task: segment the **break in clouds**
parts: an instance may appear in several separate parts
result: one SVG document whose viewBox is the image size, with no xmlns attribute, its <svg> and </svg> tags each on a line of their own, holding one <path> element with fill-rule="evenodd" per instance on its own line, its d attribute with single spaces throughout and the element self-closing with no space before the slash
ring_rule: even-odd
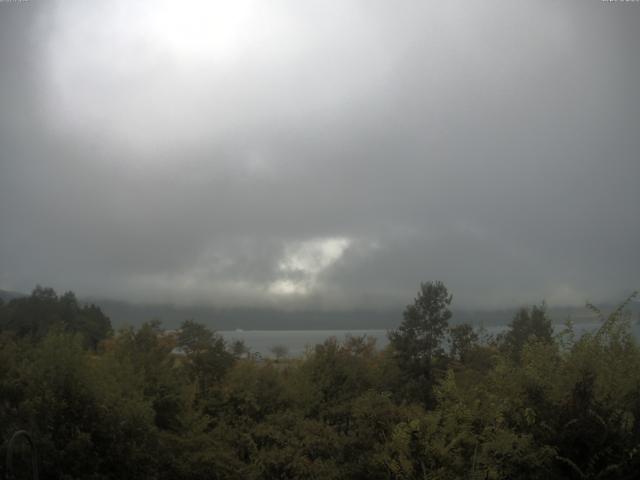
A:
<svg viewBox="0 0 640 480">
<path fill-rule="evenodd" d="M 140 301 L 337 308 L 374 308 L 410 302 L 421 280 L 443 280 L 454 294 L 456 306 L 480 308 L 546 301 L 558 305 L 617 300 L 640 285 L 640 56 L 640 8 L 632 4 L 593 1 L 485 2 L 168 1 L 38 2 L 0 3 L 0 288 L 27 291 L 37 283 L 76 291 L 79 295 Z"/>
</svg>

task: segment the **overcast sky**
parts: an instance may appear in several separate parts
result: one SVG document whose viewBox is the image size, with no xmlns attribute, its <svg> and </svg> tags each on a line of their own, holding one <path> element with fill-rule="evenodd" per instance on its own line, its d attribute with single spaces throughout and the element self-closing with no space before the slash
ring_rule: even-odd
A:
<svg viewBox="0 0 640 480">
<path fill-rule="evenodd" d="M 84 295 L 142 301 L 312 308 L 374 308 L 410 302 L 422 280 L 444 280 L 459 307 L 489 308 L 547 301 L 554 306 L 620 298 L 640 285 L 640 3 L 603 2 L 598 0 L 552 1 L 289 1 L 235 0 L 226 2 L 194 1 L 69 0 L 47 1 L 0 2 L 0 288 L 27 291 L 38 283 Z"/>
</svg>

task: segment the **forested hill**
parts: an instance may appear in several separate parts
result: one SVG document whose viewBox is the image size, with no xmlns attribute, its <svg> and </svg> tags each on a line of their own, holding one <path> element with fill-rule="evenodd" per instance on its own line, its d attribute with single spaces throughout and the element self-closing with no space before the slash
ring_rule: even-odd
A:
<svg viewBox="0 0 640 480">
<path fill-rule="evenodd" d="M 184 319 L 194 319 L 216 330 L 325 330 L 348 329 L 388 329 L 398 324 L 401 308 L 382 310 L 357 310 L 341 311 L 299 310 L 293 311 L 268 308 L 221 308 L 206 306 L 180 306 L 168 304 L 141 304 L 97 299 L 92 301 L 99 305 L 111 319 L 114 326 L 131 325 L 139 325 L 151 319 L 159 319 L 168 328 L 176 328 Z"/>
<path fill-rule="evenodd" d="M 103 299 L 91 299 L 91 303 L 99 305 L 110 318 L 115 328 L 125 325 L 139 325 L 151 319 L 159 319 L 168 328 L 176 328 L 184 319 L 194 319 L 216 330 L 339 330 L 348 329 L 361 330 L 394 328 L 402 318 L 402 304 L 394 308 L 374 310 L 361 309 L 347 310 L 302 310 L 292 311 L 262 308 L 220 308 L 204 306 L 179 306 L 168 304 L 139 304 Z M 500 309 L 453 309 L 452 323 L 468 323 L 477 327 L 482 326 L 507 325 L 513 317 L 517 307 Z M 577 307 L 559 307 L 549 306 L 548 313 L 555 323 L 561 323 L 570 318 L 577 323 L 584 321 L 594 321 L 593 312 L 583 306 Z M 636 317 L 640 313 L 640 304 L 634 303 L 628 307 Z M 605 313 L 613 311 L 615 304 L 599 305 Z"/>
<path fill-rule="evenodd" d="M 128 302 L 101 298 L 79 298 L 78 302 L 83 305 L 98 305 L 105 315 L 109 317 L 114 328 L 130 325 L 137 326 L 154 319 L 160 320 L 166 328 L 175 328 L 186 319 L 194 319 L 215 330 L 338 330 L 349 329 L 358 330 L 387 329 L 394 328 L 401 319 L 402 304 L 392 308 L 374 310 L 368 309 L 338 310 L 280 310 L 272 308 L 222 308 L 201 305 L 183 306 L 171 304 L 149 304 Z M 452 323 L 468 323 L 477 327 L 502 326 L 509 324 L 517 308 L 491 309 L 453 309 Z M 576 307 L 566 307 L 550 306 L 547 311 L 551 319 L 556 323 L 561 323 L 570 318 L 577 323 L 584 321 L 594 322 L 594 313 L 584 306 Z M 29 296 L 24 293 L 0 290 L 0 299 L 5 301 Z M 640 317 L 640 303 L 633 302 L 628 307 L 633 316 Z M 606 313 L 613 311 L 617 305 L 610 303 L 599 306 Z"/>
</svg>

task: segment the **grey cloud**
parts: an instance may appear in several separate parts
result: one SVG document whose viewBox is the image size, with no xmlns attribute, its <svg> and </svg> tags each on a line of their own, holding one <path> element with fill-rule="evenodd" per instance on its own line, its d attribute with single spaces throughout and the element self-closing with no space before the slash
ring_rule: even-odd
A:
<svg viewBox="0 0 640 480">
<path fill-rule="evenodd" d="M 339 308 L 394 305 L 411 298 L 420 280 L 442 279 L 451 287 L 460 305 L 474 307 L 510 305 L 547 299 L 558 304 L 615 298 L 640 285 L 637 249 L 639 243 L 640 115 L 640 60 L 637 55 L 639 8 L 596 2 L 514 2 L 504 3 L 418 2 L 400 5 L 383 2 L 324 3 L 275 2 L 272 12 L 260 6 L 255 37 L 239 41 L 231 58 L 192 57 L 174 52 L 140 27 L 144 2 L 127 14 L 126 1 L 100 7 L 80 2 L 0 4 L 1 59 L 0 164 L 0 287 L 25 290 L 40 282 L 88 295 L 144 300 L 240 304 L 317 305 Z M 287 271 L 280 265 L 292 252 L 319 239 L 348 239 L 348 246 L 319 272 Z M 310 291 L 283 295 L 272 293 L 275 282 L 307 280 Z M 313 245 L 305 255 L 324 255 Z"/>
</svg>

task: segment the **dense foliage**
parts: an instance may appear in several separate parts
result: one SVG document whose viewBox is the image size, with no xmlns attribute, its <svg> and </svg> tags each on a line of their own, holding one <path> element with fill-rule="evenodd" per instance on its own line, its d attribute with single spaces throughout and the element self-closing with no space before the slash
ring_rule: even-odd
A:
<svg viewBox="0 0 640 480">
<path fill-rule="evenodd" d="M 497 338 L 481 336 L 468 325 L 449 325 L 451 297 L 442 283 L 423 284 L 414 303 L 407 307 L 402 324 L 390 334 L 390 346 L 380 352 L 367 337 L 331 338 L 307 352 L 303 358 L 259 359 L 240 344 L 227 345 L 221 337 L 200 324 L 187 320 L 178 331 L 164 331 L 158 321 L 112 333 L 109 322 L 97 307 L 80 307 L 72 293 L 59 296 L 49 289 L 36 289 L 30 297 L 0 303 L 0 432 L 5 440 L 17 429 L 30 429 L 40 452 L 41 479 L 437 479 L 613 479 L 636 478 L 640 469 L 640 350 L 630 331 L 630 318 L 621 308 L 602 320 L 600 330 L 578 337 L 569 321 L 561 334 L 554 335 L 544 305 L 518 311 L 507 331 Z"/>
</svg>

